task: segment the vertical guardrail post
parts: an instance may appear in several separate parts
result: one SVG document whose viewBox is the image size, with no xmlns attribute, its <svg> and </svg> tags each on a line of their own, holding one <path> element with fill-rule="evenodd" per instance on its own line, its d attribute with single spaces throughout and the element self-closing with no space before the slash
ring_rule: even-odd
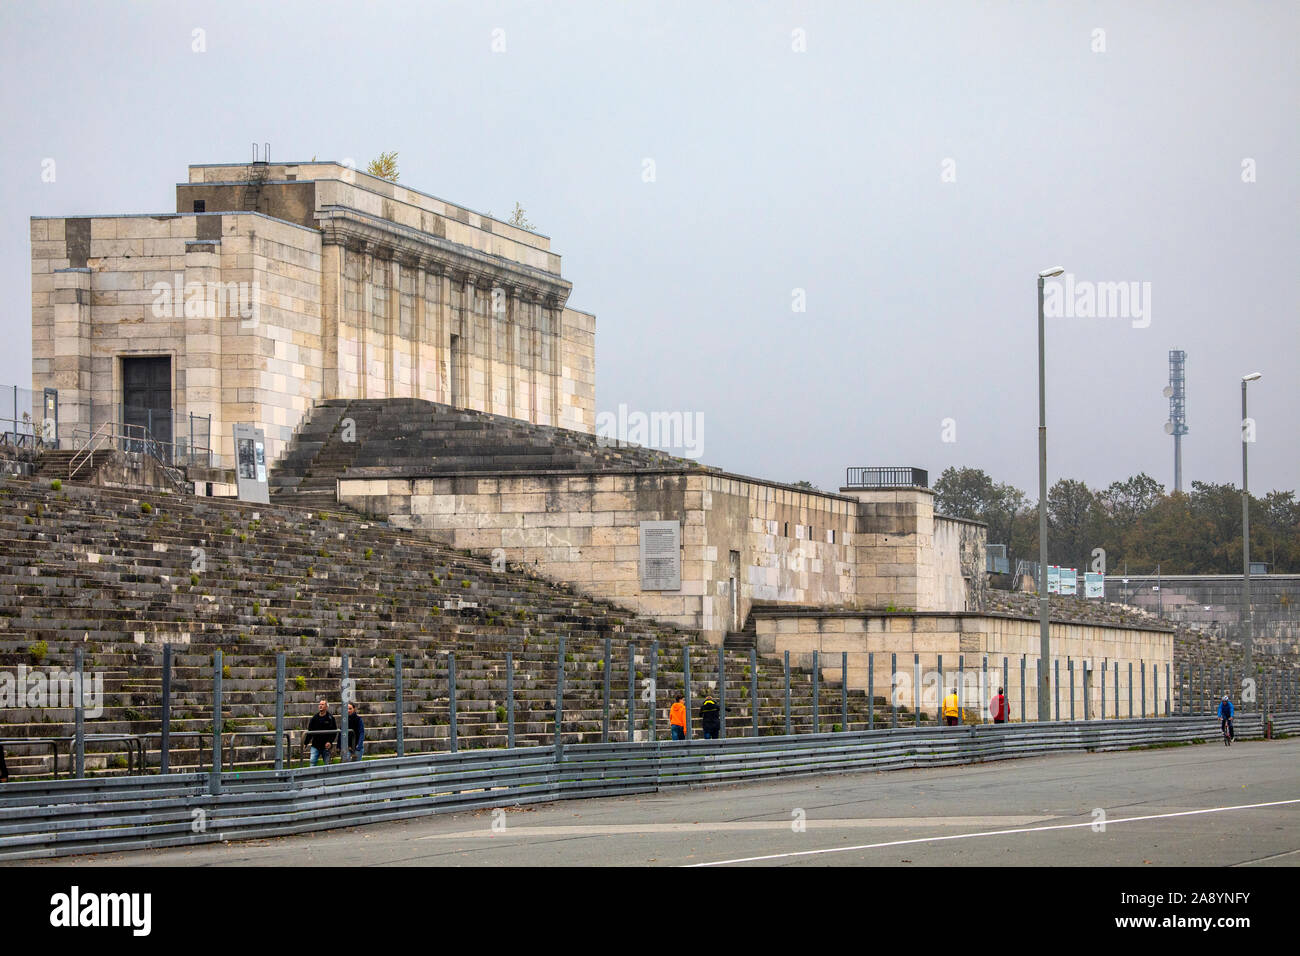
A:
<svg viewBox="0 0 1300 956">
<path fill-rule="evenodd" d="M 1020 700 L 1021 722 L 1026 722 L 1026 668 L 1027 664 L 1026 655 L 1022 654 L 1020 664 Z"/>
<path fill-rule="evenodd" d="M 914 653 L 914 670 L 913 674 L 914 682 L 914 726 L 919 728 L 921 717 L 921 690 L 922 678 L 919 660 L 919 653 Z"/>
<path fill-rule="evenodd" d="M 1091 672 L 1091 661 L 1085 658 L 1082 662 L 1082 675 L 1081 685 L 1083 704 L 1084 721 L 1091 720 L 1090 697 L 1090 685 L 1089 676 Z"/>
<path fill-rule="evenodd" d="M 274 767 L 276 771 L 282 771 L 284 762 L 284 721 L 285 699 L 285 676 L 286 656 L 284 652 L 277 652 L 276 657 L 275 725 L 275 762 Z"/>
<path fill-rule="evenodd" d="M 720 724 L 719 729 L 719 739 L 726 739 L 726 718 L 727 714 L 726 697 L 725 652 L 723 647 L 719 645 L 718 652 L 718 700 Z"/>
<path fill-rule="evenodd" d="M 1147 715 L 1147 690 L 1146 681 L 1145 660 L 1139 661 L 1139 670 L 1141 687 L 1140 698 L 1141 708 L 1140 717 L 1145 719 Z"/>
<path fill-rule="evenodd" d="M 515 705 L 514 682 L 514 663 L 512 651 L 506 651 L 506 658 L 507 683 L 506 690 L 507 740 L 507 748 L 515 748 Z M 607 650 L 605 684 L 605 710 L 602 740 L 607 739 L 609 710 L 608 711 L 609 695 L 608 654 L 609 648 L 607 638 Z"/>
<path fill-rule="evenodd" d="M 980 720 L 981 724 L 987 722 L 988 708 L 987 703 L 991 698 L 988 685 L 988 659 L 987 655 L 982 655 L 982 664 L 980 696 L 980 712 L 981 716 Z"/>
<path fill-rule="evenodd" d="M 1128 685 L 1127 689 L 1129 718 L 1133 718 L 1133 664 L 1131 660 L 1128 663 Z"/>
<path fill-rule="evenodd" d="M 1152 700 L 1155 717 L 1160 717 L 1160 712 L 1159 681 L 1158 664 L 1153 663 L 1152 674 Z"/>
<path fill-rule="evenodd" d="M 964 659 L 964 654 L 959 654 L 958 680 L 957 691 L 958 725 L 964 724 L 965 712 L 966 707 L 965 702 Z"/>
<path fill-rule="evenodd" d="M 789 650 L 784 651 L 784 731 L 787 736 L 791 734 L 791 701 L 790 678 L 790 661 Z"/>
<path fill-rule="evenodd" d="M 813 673 L 812 678 L 813 682 L 812 691 L 812 730 L 814 734 L 819 733 L 820 674 L 819 650 L 814 649 L 812 653 L 812 667 Z"/>
<path fill-rule="evenodd" d="M 750 647 L 750 704 L 752 723 L 752 735 L 755 737 L 759 736 L 758 687 L 757 662 L 757 655 L 756 648 Z"/>
<path fill-rule="evenodd" d="M 1069 691 L 1070 721 L 1072 722 L 1076 720 L 1075 703 L 1074 660 L 1067 656 L 1067 676 L 1069 683 Z"/>
<path fill-rule="evenodd" d="M 1171 665 L 1166 662 L 1165 672 L 1166 676 L 1165 685 L 1166 690 L 1165 713 L 1167 717 L 1172 716 L 1171 670 Z"/>
<path fill-rule="evenodd" d="M 648 688 L 647 739 L 652 742 L 657 739 L 657 702 L 659 698 L 657 682 L 658 640 L 651 642 L 649 665 L 650 684 Z"/>
<path fill-rule="evenodd" d="M 946 677 L 944 672 L 943 659 L 942 654 L 937 654 L 937 666 L 938 682 L 936 686 L 936 724 L 940 726 L 944 725 L 944 704 L 946 693 Z"/>
<path fill-rule="evenodd" d="M 564 686 L 566 656 L 565 651 L 565 637 L 562 633 L 559 637 L 557 667 L 557 678 L 555 704 L 555 722 L 554 739 L 555 757 L 557 763 L 561 762 L 563 757 L 563 733 L 562 729 L 563 721 Z"/>
<path fill-rule="evenodd" d="M 612 643 L 611 638 L 606 637 L 604 643 L 603 672 L 603 709 L 601 742 L 606 744 L 609 740 L 610 708 L 611 687 Z"/>
<path fill-rule="evenodd" d="M 1053 681 L 1054 701 L 1055 707 L 1054 712 L 1056 721 L 1060 721 L 1060 682 L 1059 680 L 1060 662 L 1059 658 L 1054 658 L 1050 665 L 1050 669 L 1053 674 Z"/>
<path fill-rule="evenodd" d="M 628 685 L 627 708 L 627 743 L 635 742 L 635 701 L 636 697 L 635 678 L 635 658 L 636 650 L 634 644 L 628 643 Z M 655 704 L 651 701 L 652 710 Z"/>
<path fill-rule="evenodd" d="M 74 686 L 75 690 L 74 731 L 74 769 L 75 777 L 80 779 L 85 777 L 85 702 L 84 655 L 83 648 L 77 646 L 74 650 Z"/>
<path fill-rule="evenodd" d="M 683 665 L 684 699 L 686 714 L 685 739 L 689 742 L 692 738 L 693 720 L 691 686 L 690 655 L 690 648 L 688 644 L 683 649 Z"/>
<path fill-rule="evenodd" d="M 874 730 L 874 652 L 868 652 L 868 730 Z"/>
<path fill-rule="evenodd" d="M 1108 665 L 1107 659 L 1103 658 L 1100 680 L 1101 706 L 1100 716 L 1103 721 L 1106 719 L 1106 681 Z"/>
<path fill-rule="evenodd" d="M 171 706 L 172 650 L 172 644 L 168 643 L 163 645 L 162 695 L 160 774 L 167 775 L 170 771 L 170 740 Z"/>
<path fill-rule="evenodd" d="M 340 765 L 349 761 L 351 745 L 349 730 L 349 721 L 348 706 L 354 697 L 350 683 L 349 672 L 350 658 L 345 652 L 341 657 L 340 713 L 339 748 Z"/>
<path fill-rule="evenodd" d="M 1114 677 L 1113 681 L 1114 693 L 1114 709 L 1116 719 L 1120 718 L 1120 663 L 1118 660 L 1114 662 Z"/>
<path fill-rule="evenodd" d="M 455 651 L 448 653 L 448 695 L 449 717 L 449 749 L 451 753 L 456 753 L 458 748 L 457 700 L 457 692 L 455 670 Z"/>
<path fill-rule="evenodd" d="M 847 662 L 847 651 L 842 651 L 841 668 L 841 682 L 842 694 L 841 717 L 841 731 L 845 733 L 849 732 L 848 711 Z"/>
<path fill-rule="evenodd" d="M 394 655 L 395 728 L 396 742 L 396 755 L 402 758 L 405 754 L 404 715 L 404 683 L 403 654 L 399 652 Z"/>
<path fill-rule="evenodd" d="M 897 653 L 891 653 L 890 701 L 891 713 L 891 728 L 898 728 L 897 678 Z"/>
<path fill-rule="evenodd" d="M 1000 686 L 1004 695 L 1009 687 L 1009 674 L 1008 657 L 1004 656 L 1002 666 L 1002 678 Z M 1010 720 L 1010 709 L 1009 704 L 1006 705 L 1005 719 L 1009 724 Z"/>
<path fill-rule="evenodd" d="M 209 782 L 209 791 L 213 796 L 221 793 L 221 759 L 223 654 L 221 650 L 216 650 L 214 656 L 213 680 L 212 743 L 212 763 Z"/>
</svg>

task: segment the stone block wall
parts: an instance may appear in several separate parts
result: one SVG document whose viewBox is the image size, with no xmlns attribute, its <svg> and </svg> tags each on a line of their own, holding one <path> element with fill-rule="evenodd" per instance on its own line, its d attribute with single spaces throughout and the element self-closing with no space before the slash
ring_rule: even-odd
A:
<svg viewBox="0 0 1300 956">
<path fill-rule="evenodd" d="M 963 665 L 966 678 L 961 692 L 966 710 L 985 714 L 989 696 L 1005 685 L 1013 716 L 1019 719 L 1022 696 L 1027 719 L 1037 719 L 1038 621 L 990 614 L 948 613 L 882 614 L 783 609 L 756 612 L 759 653 L 778 659 L 788 650 L 800 666 L 811 666 L 812 652 L 819 652 L 819 665 L 828 679 L 839 679 L 842 653 L 848 652 L 848 687 L 889 697 L 891 684 L 891 655 L 897 656 L 899 706 L 914 708 L 917 666 L 921 674 L 921 708 L 932 716 L 936 713 L 937 674 L 946 692 L 959 684 Z M 1115 716 L 1115 664 L 1119 664 L 1121 715 L 1127 716 L 1128 690 L 1133 687 L 1135 716 L 1142 715 L 1142 686 L 1145 673 L 1147 715 L 1155 716 L 1158 692 L 1160 712 L 1165 713 L 1167 666 L 1172 670 L 1174 636 L 1171 630 L 1052 622 L 1052 647 L 1060 663 L 1060 719 L 1070 719 L 1070 681 L 1075 691 L 1075 716 L 1082 719 L 1087 695 L 1089 715 L 1099 716 L 1102 702 L 1101 666 L 1107 664 L 1106 714 Z M 1024 693 L 1020 691 L 1021 659 L 1024 663 Z M 986 656 L 989 676 L 985 686 L 982 677 Z M 1006 684 L 1002 678 L 1003 657 L 1007 664 Z M 1130 663 L 1133 669 L 1132 685 L 1127 674 Z"/>
<path fill-rule="evenodd" d="M 717 644 L 728 631 L 740 630 L 753 608 L 764 603 L 843 608 L 864 606 L 863 567 L 871 571 L 869 600 L 879 607 L 928 600 L 925 610 L 973 610 L 980 600 L 967 584 L 973 567 L 981 569 L 973 579 L 983 587 L 983 525 L 939 519 L 941 547 L 934 548 L 933 537 L 894 529 L 916 519 L 916 502 L 895 499 L 868 502 L 876 533 L 861 533 L 864 503 L 846 496 L 805 490 L 714 471 L 613 473 L 528 473 L 392 479 L 341 479 L 338 484 L 339 502 L 461 548 L 499 550 L 507 561 L 532 565 L 544 574 L 680 626 L 698 629 Z M 677 520 L 681 525 L 682 590 L 670 593 L 640 590 L 639 522 Z M 941 568 L 947 576 L 941 584 L 936 577 Z"/>
<path fill-rule="evenodd" d="M 122 400 L 121 358 L 132 356 L 171 357 L 173 416 L 211 415 L 214 449 L 229 461 L 233 453 L 230 425 L 249 420 L 265 427 L 270 452 L 277 456 L 312 401 L 321 397 L 320 234 L 312 230 L 250 213 L 31 219 L 33 250 L 33 388 L 59 388 L 61 429 L 90 428 L 102 423 Z"/>
</svg>

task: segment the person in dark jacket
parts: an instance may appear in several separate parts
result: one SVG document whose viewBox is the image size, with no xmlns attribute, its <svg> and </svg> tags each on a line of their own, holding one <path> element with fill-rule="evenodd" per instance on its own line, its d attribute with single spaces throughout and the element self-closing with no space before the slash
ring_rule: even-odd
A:
<svg viewBox="0 0 1300 956">
<path fill-rule="evenodd" d="M 704 739 L 717 739 L 720 731 L 720 707 L 712 695 L 706 695 L 699 712 Z"/>
<path fill-rule="evenodd" d="M 365 730 L 362 719 L 357 711 L 355 703 L 349 702 L 348 707 L 348 736 L 349 760 L 361 760 L 363 755 Z"/>
<path fill-rule="evenodd" d="M 1221 722 L 1221 733 L 1226 729 L 1229 739 L 1235 739 L 1235 734 L 1232 720 L 1234 712 L 1233 706 L 1228 695 L 1224 694 L 1222 698 L 1219 707 L 1218 712 Z"/>
<path fill-rule="evenodd" d="M 318 711 L 310 720 L 304 741 L 304 745 L 311 747 L 311 765 L 315 766 L 318 762 L 329 763 L 332 748 L 338 740 L 338 727 L 333 715 L 329 713 L 327 700 L 319 701 Z"/>
</svg>

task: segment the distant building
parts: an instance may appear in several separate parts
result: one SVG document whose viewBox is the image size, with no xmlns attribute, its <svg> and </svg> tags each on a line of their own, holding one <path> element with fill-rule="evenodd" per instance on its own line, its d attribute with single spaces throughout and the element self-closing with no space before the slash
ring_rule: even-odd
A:
<svg viewBox="0 0 1300 956">
<path fill-rule="evenodd" d="M 310 406 L 323 399 L 413 397 L 586 432 L 594 431 L 594 316 L 566 307 L 571 287 L 547 238 L 337 163 L 191 165 L 187 182 L 177 185 L 175 213 L 31 218 L 33 389 L 58 388 L 60 437 L 87 432 L 109 420 L 148 425 L 159 442 L 186 441 L 189 415 L 211 416 L 212 447 L 225 467 L 233 466 L 231 425 L 244 421 L 265 429 L 270 461 L 277 459 Z"/>
</svg>

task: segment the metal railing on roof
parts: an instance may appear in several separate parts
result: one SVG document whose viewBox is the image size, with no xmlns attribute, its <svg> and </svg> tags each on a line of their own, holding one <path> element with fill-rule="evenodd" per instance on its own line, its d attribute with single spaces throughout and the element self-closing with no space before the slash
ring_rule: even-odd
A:
<svg viewBox="0 0 1300 956">
<path fill-rule="evenodd" d="M 928 488 L 928 471 L 919 468 L 903 466 L 875 466 L 873 467 L 851 467 L 847 468 L 846 486 L 852 488 L 880 488 L 905 487 Z"/>
</svg>

